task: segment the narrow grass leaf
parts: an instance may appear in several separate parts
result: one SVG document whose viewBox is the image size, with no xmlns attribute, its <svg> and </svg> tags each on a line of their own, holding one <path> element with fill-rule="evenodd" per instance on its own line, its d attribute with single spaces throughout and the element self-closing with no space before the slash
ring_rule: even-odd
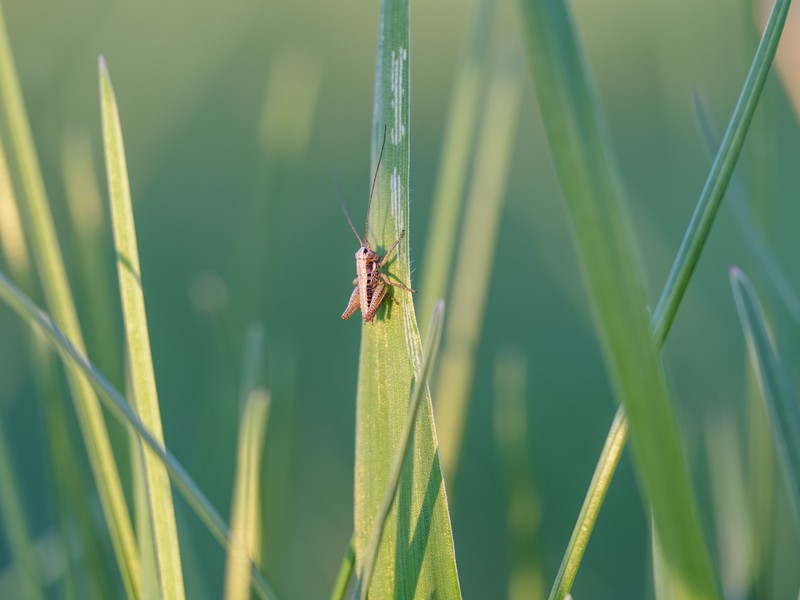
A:
<svg viewBox="0 0 800 600">
<path fill-rule="evenodd" d="M 498 353 L 495 360 L 494 377 L 494 421 L 495 441 L 501 461 L 508 506 L 507 533 L 510 543 L 510 573 L 508 585 L 508 600 L 539 600 L 544 597 L 544 583 L 539 538 L 541 515 L 540 501 L 533 477 L 528 437 L 526 397 L 527 377 L 526 357 L 520 349 L 510 348 Z"/>
<path fill-rule="evenodd" d="M 741 181 L 734 176 L 731 180 L 727 194 L 736 221 L 757 260 L 762 272 L 766 275 L 778 296 L 797 325 L 800 326 L 800 300 L 766 238 L 756 225 L 757 221 L 752 213 L 748 199 Z M 695 113 L 708 150 L 713 153 L 719 142 L 709 107 L 696 93 L 694 99 Z"/>
<path fill-rule="evenodd" d="M 8 128 L 11 151 L 9 158 L 15 162 L 21 184 L 20 197 L 20 211 L 38 274 L 54 319 L 82 355 L 85 351 L 74 302 L 71 294 L 51 212 L 48 204 L 42 175 L 38 162 L 7 35 L 4 16 L 0 7 L 0 110 Z M 100 405 L 90 382 L 72 363 L 67 363 L 67 376 L 82 433 L 126 593 L 131 598 L 139 598 L 139 563 L 131 521 Z"/>
<path fill-rule="evenodd" d="M 562 0 L 520 0 L 530 63 L 542 115 L 571 223 L 599 336 L 614 392 L 628 415 L 637 471 L 663 547 L 665 558 L 678 581 L 680 597 L 716 598 L 717 592 L 694 501 L 681 442 L 663 374 L 651 336 L 646 310 L 646 300 L 640 278 L 636 250 L 606 129 L 591 87 L 566 6 Z"/>
<path fill-rule="evenodd" d="M 420 371 L 422 359 L 421 346 L 411 293 L 394 288 L 373 322 L 362 325 L 362 332 L 356 412 L 354 519 L 356 570 L 361 574 L 368 541 L 379 510 L 407 411 L 412 386 Z M 396 502 L 387 521 L 371 587 L 373 598 L 458 598 L 460 594 L 446 493 L 441 471 L 429 393 L 425 390 L 412 442 L 411 458 L 404 463 Z M 372 168 L 376 167 L 384 131 L 387 131 L 385 151 L 378 175 L 370 215 L 368 237 L 377 252 L 386 251 L 406 229 L 406 234 L 390 264 L 385 269 L 391 279 L 411 286 L 408 241 L 410 234 L 409 207 L 409 17 L 407 0 L 382 0 L 381 4 L 372 131 Z"/>
<path fill-rule="evenodd" d="M 41 310 L 4 275 L 0 272 L 0 298 L 28 325 L 40 331 L 59 353 L 64 361 L 80 372 L 100 393 L 100 398 L 113 416 L 122 424 L 133 428 L 147 447 L 155 453 L 165 465 L 177 489 L 212 535 L 226 550 L 229 546 L 229 531 L 222 518 L 179 462 L 151 433 L 119 392 L 88 360 L 46 313 Z M 278 597 L 255 567 L 252 573 L 254 590 L 260 598 L 273 599 Z"/>
<path fill-rule="evenodd" d="M 153 435 L 159 444 L 164 445 L 164 440 L 149 338 L 142 285 L 141 272 L 123 141 L 116 100 L 105 62 L 101 56 L 99 64 L 103 133 L 105 156 L 123 316 L 125 328 L 127 352 L 134 406 L 144 425 Z M 150 515 L 151 533 L 155 549 L 156 567 L 161 596 L 169 598 L 180 599 L 185 597 L 179 545 L 170 481 L 164 465 L 155 454 L 144 448 L 143 471 Z"/>
<path fill-rule="evenodd" d="M 463 194 L 478 121 L 478 111 L 485 80 L 488 58 L 491 54 L 488 50 L 489 41 L 496 10 L 496 0 L 471 0 L 471 25 L 466 49 L 456 72 L 444 127 L 442 152 L 433 195 L 432 210 L 425 248 L 420 297 L 420 322 L 424 325 L 430 322 L 435 304 L 440 298 L 447 298 L 453 263 L 457 229 L 460 220 Z"/>
<path fill-rule="evenodd" d="M 746 598 L 753 581 L 753 559 L 752 527 L 750 519 L 741 448 L 735 418 L 731 413 L 721 411 L 706 420 L 705 435 L 710 483 L 720 568 L 720 574 L 725 598 Z"/>
<path fill-rule="evenodd" d="M 481 335 L 507 182 L 522 96 L 521 62 L 519 55 L 507 47 L 497 60 L 488 88 L 486 105 L 482 116 L 472 177 L 455 268 L 450 315 L 446 327 L 441 365 L 433 387 L 443 471 L 452 491 L 459 462 L 475 364 L 475 356 Z"/>
<path fill-rule="evenodd" d="M 236 473 L 231 513 L 231 526 L 229 550 L 227 555 L 224 598 L 228 600 L 246 600 L 250 599 L 251 577 L 251 562 L 257 565 L 261 542 L 260 537 L 259 499 L 261 459 L 270 404 L 270 395 L 264 388 L 256 388 L 249 395 L 241 415 L 237 456 Z"/>
<path fill-rule="evenodd" d="M 767 408 L 779 462 L 795 519 L 795 523 L 800 533 L 800 404 L 770 334 L 758 299 L 747 277 L 737 267 L 730 269 L 730 278 L 735 302 L 744 333 L 751 363 L 755 366 L 759 385 Z"/>
<path fill-rule="evenodd" d="M 330 600 L 344 600 L 347 594 L 347 590 L 354 571 L 355 562 L 354 539 L 351 535 L 348 546 L 337 576 L 330 598 Z"/>
<path fill-rule="evenodd" d="M 408 456 L 421 402 L 428 385 L 428 374 L 436 357 L 441 336 L 444 312 L 444 303 L 440 300 L 433 313 L 421 369 L 415 380 L 414 385 L 408 405 L 408 409 L 398 445 L 393 460 L 383 499 L 371 532 L 362 565 L 362 570 L 357 583 L 354 597 L 364 600 L 368 597 L 370 585 L 387 520 L 396 496 L 403 468 Z"/>
<path fill-rule="evenodd" d="M 599 458 L 564 556 L 549 596 L 550 600 L 562 599 L 568 596 L 575 578 L 591 534 L 628 437 L 628 421 L 621 406 L 616 413 Z"/>
</svg>

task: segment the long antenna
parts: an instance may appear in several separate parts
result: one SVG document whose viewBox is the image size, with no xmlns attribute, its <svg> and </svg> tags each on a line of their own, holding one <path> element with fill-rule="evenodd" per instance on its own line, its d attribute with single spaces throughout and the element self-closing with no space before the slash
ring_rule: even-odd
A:
<svg viewBox="0 0 800 600">
<path fill-rule="evenodd" d="M 338 197 L 341 208 L 344 213 L 350 227 L 353 232 L 359 241 L 360 244 L 363 248 L 364 244 L 363 241 L 357 232 L 352 222 L 343 200 L 343 195 L 341 189 L 340 178 L 339 180 L 338 172 L 334 170 L 333 173 L 337 190 Z"/>
<path fill-rule="evenodd" d="M 376 182 L 385 146 L 387 128 L 385 124 L 384 126 L 383 139 L 379 158 L 373 178 L 367 209 L 365 225 L 365 240 L 368 235 L 368 226 L 371 204 Z"/>
</svg>

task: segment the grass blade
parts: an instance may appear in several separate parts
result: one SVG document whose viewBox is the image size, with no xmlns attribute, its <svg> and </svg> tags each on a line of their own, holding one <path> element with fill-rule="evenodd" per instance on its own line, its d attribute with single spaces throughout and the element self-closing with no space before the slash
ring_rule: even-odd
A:
<svg viewBox="0 0 800 600">
<path fill-rule="evenodd" d="M 222 518 L 183 467 L 167 449 L 159 443 L 118 391 L 88 360 L 85 356 L 53 322 L 49 316 L 41 310 L 4 275 L 0 272 L 0 299 L 10 306 L 27 324 L 39 330 L 61 355 L 63 360 L 71 365 L 95 386 L 109 411 L 121 424 L 132 427 L 149 449 L 153 451 L 165 465 L 176 487 L 212 535 L 226 550 L 229 546 L 229 531 Z M 277 595 L 257 570 L 253 569 L 253 586 L 260 598 L 275 599 Z"/>
<path fill-rule="evenodd" d="M 621 406 L 615 416 L 607 436 L 591 481 L 557 575 L 549 596 L 549 600 L 560 599 L 568 596 L 609 486 L 628 438 L 628 421 Z"/>
<path fill-rule="evenodd" d="M 541 556 L 539 549 L 539 533 L 541 518 L 540 502 L 534 481 L 529 449 L 527 408 L 525 402 L 527 379 L 526 356 L 518 349 L 508 349 L 498 353 L 495 360 L 494 379 L 495 400 L 494 405 L 495 438 L 504 478 L 508 505 L 507 530 L 510 541 L 510 573 L 508 591 L 508 600 L 538 600 L 544 597 L 544 586 Z"/>
<path fill-rule="evenodd" d="M 362 572 L 366 548 L 381 503 L 407 411 L 412 385 L 421 368 L 421 345 L 411 294 L 398 290 L 378 313 L 374 322 L 363 325 L 362 334 L 356 412 L 354 533 L 357 572 Z M 460 595 L 445 488 L 441 472 L 429 393 L 424 389 L 425 396 L 412 441 L 413 449 L 403 468 L 397 500 L 388 519 L 371 586 L 372 597 L 453 598 Z M 388 130 L 385 149 L 372 203 L 368 236 L 375 249 L 386 250 L 397 239 L 403 229 L 409 230 L 409 17 L 407 0 L 382 0 L 381 7 L 372 132 L 372 168 L 376 167 L 384 129 Z M 388 270 L 395 281 L 411 284 L 408 243 L 404 240 Z"/>
<path fill-rule="evenodd" d="M 756 370 L 758 381 L 768 412 L 775 446 L 798 531 L 800 531 L 800 405 L 767 327 L 764 316 L 756 295 L 746 276 L 736 266 L 730 269 L 730 279 L 737 310 L 744 332 L 750 359 Z"/>
<path fill-rule="evenodd" d="M 51 213 L 47 201 L 42 175 L 38 162 L 6 31 L 5 20 L 0 8 L 0 109 L 7 125 L 13 154 L 9 157 L 16 161 L 21 183 L 21 215 L 48 305 L 55 320 L 83 354 L 85 349 Z M 130 517 L 101 409 L 91 384 L 72 364 L 68 364 L 67 375 L 82 432 L 125 589 L 129 597 L 139 598 L 139 562 Z"/>
<path fill-rule="evenodd" d="M 436 302 L 441 298 L 447 298 L 455 247 L 457 227 L 460 219 L 463 191 L 477 126 L 479 105 L 484 84 L 490 34 L 495 15 L 496 0 L 472 0 L 474 12 L 466 50 L 456 73 L 444 128 L 442 152 L 433 197 L 432 210 L 425 249 L 425 260 L 422 272 L 420 311 L 420 323 L 429 324 Z"/>
<path fill-rule="evenodd" d="M 773 58 L 782 26 L 786 16 L 788 1 L 778 1 L 774 6 L 749 72 L 726 135 L 728 142 L 719 149 L 715 162 L 719 166 L 710 173 L 692 219 L 659 300 L 658 307 L 651 320 L 654 342 L 659 349 L 663 344 L 709 232 L 729 178 L 741 148 L 746 130 L 744 123 L 749 122 L 763 87 L 764 79 Z M 562 598 L 570 589 L 598 514 L 604 495 L 625 442 L 627 431 L 614 450 L 617 454 L 603 452 L 596 468 L 595 473 L 551 593 L 551 598 Z M 626 419 L 624 407 L 620 406 L 611 428 L 616 427 L 620 418 Z M 598 489 L 595 484 L 603 485 L 606 489 Z M 609 477 L 598 477 L 602 473 L 608 473 Z"/>
<path fill-rule="evenodd" d="M 255 388 L 249 395 L 241 415 L 234 494 L 232 504 L 230 542 L 226 567 L 224 599 L 229 600 L 246 600 L 250 599 L 251 575 L 251 563 L 258 564 L 257 556 L 260 552 L 259 499 L 261 464 L 261 458 L 270 404 L 270 394 L 263 388 Z"/>
<path fill-rule="evenodd" d="M 657 347 L 661 347 L 674 318 L 697 262 L 732 175 L 775 55 L 789 8 L 792 0 L 776 0 L 758 46 L 740 94 L 692 217 L 653 315 L 655 325 L 653 334 Z"/>
<path fill-rule="evenodd" d="M 347 589 L 354 571 L 355 562 L 354 539 L 352 535 L 350 540 L 332 591 L 330 600 L 343 600 L 346 596 Z"/>
<path fill-rule="evenodd" d="M 147 324 L 138 251 L 123 140 L 116 101 L 105 61 L 101 56 L 99 65 L 104 146 L 122 307 L 126 335 L 127 351 L 134 405 L 144 425 L 153 435 L 158 443 L 163 446 L 164 440 Z M 169 477 L 163 464 L 153 452 L 145 448 L 142 464 L 149 509 L 151 533 L 155 549 L 156 569 L 161 596 L 178 599 L 185 597 L 178 536 Z"/>
<path fill-rule="evenodd" d="M 430 333 L 425 347 L 423 362 L 418 376 L 415 381 L 400 439 L 392 464 L 384 496 L 373 527 L 362 564 L 362 572 L 357 582 L 354 597 L 366 600 L 369 593 L 370 585 L 387 520 L 396 496 L 403 467 L 406 461 L 411 443 L 424 390 L 428 389 L 427 377 L 438 351 L 443 322 L 444 304 L 441 300 L 435 308 L 430 326 Z"/>
<path fill-rule="evenodd" d="M 705 434 L 714 517 L 716 526 L 717 547 L 719 553 L 720 575 L 725 598 L 746 598 L 754 580 L 752 530 L 750 519 L 742 456 L 735 419 L 730 413 L 721 412 L 706 419 Z"/>
<path fill-rule="evenodd" d="M 441 364 L 433 386 L 443 470 L 451 490 L 457 472 L 475 365 L 475 354 L 480 338 L 505 194 L 505 190 L 517 128 L 523 88 L 518 54 L 509 50 L 498 59 L 488 88 L 486 105 L 482 116 L 475 160 L 454 276 L 450 317 L 447 323 Z"/>
<path fill-rule="evenodd" d="M 760 265 L 761 270 L 772 284 L 778 296 L 797 325 L 800 326 L 800 300 L 763 233 L 756 227 L 756 220 L 751 210 L 743 185 L 736 177 L 732 177 L 727 195 L 737 223 Z M 715 130 L 709 107 L 702 99 L 695 95 L 694 102 L 695 113 L 706 145 L 711 153 L 719 144 L 718 136 Z"/>
<path fill-rule="evenodd" d="M 520 0 L 530 63 L 546 130 L 569 216 L 612 386 L 630 420 L 635 462 L 643 491 L 649 505 L 670 570 L 679 583 L 679 593 L 684 597 L 716 598 L 716 588 L 693 497 L 680 438 L 646 314 L 646 300 L 639 275 L 635 247 L 604 122 L 597 107 L 566 6 L 561 0 Z"/>
</svg>

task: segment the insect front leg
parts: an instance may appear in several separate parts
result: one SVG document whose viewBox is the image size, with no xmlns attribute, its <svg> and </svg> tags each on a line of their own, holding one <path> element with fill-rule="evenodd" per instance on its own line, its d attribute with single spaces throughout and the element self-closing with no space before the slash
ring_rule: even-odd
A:
<svg viewBox="0 0 800 600">
<path fill-rule="evenodd" d="M 360 306 L 359 297 L 359 289 L 360 288 L 356 287 L 353 292 L 351 296 L 347 306 L 341 317 L 342 320 L 346 320 L 356 312 L 357 312 Z M 357 284 L 357 280 L 354 283 L 355 286 Z"/>
<path fill-rule="evenodd" d="M 391 255 L 394 251 L 404 236 L 405 231 L 403 230 L 398 238 L 393 245 L 379 263 L 378 268 L 383 267 L 388 261 Z"/>
</svg>

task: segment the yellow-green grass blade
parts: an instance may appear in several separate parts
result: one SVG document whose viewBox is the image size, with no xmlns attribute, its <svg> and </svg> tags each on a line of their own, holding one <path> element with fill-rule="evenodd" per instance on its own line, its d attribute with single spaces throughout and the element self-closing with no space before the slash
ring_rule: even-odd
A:
<svg viewBox="0 0 800 600">
<path fill-rule="evenodd" d="M 159 444 L 164 445 L 164 440 L 149 338 L 133 212 L 121 127 L 116 100 L 105 62 L 101 57 L 99 63 L 100 89 L 104 146 L 120 291 L 133 402 L 134 407 L 146 428 L 151 432 Z M 143 455 L 143 472 L 150 516 L 151 535 L 153 540 L 160 596 L 179 600 L 185 596 L 178 537 L 170 481 L 164 465 L 153 452 L 145 447 Z"/>
<path fill-rule="evenodd" d="M 539 600 L 545 597 L 539 537 L 541 514 L 540 502 L 533 477 L 533 469 L 531 464 L 527 424 L 528 420 L 525 399 L 527 383 L 526 357 L 520 349 L 511 348 L 498 352 L 495 360 L 494 375 L 494 421 L 495 439 L 502 468 L 507 499 L 510 572 L 508 586 L 508 600 Z"/>
<path fill-rule="evenodd" d="M 481 121 L 472 178 L 470 182 L 463 229 L 458 249 L 453 285 L 450 315 L 445 329 L 442 359 L 433 387 L 443 471 L 452 491 L 459 462 L 475 364 L 475 356 L 480 338 L 488 293 L 513 146 L 518 126 L 518 118 L 523 89 L 519 56 L 510 51 L 499 57 L 488 86 L 487 99 Z"/>
<path fill-rule="evenodd" d="M 746 598 L 754 579 L 753 559 L 754 550 L 743 464 L 743 456 L 735 419 L 730 413 L 721 411 L 707 419 L 705 428 L 708 468 L 719 559 L 721 581 L 725 598 Z"/>
<path fill-rule="evenodd" d="M 560 599 L 568 596 L 596 521 L 628 437 L 629 429 L 624 410 L 620 407 L 616 413 L 599 458 L 564 556 L 549 596 L 549 600 Z"/>
<path fill-rule="evenodd" d="M 24 590 L 27 598 L 34 600 L 45 598 L 41 570 L 28 526 L 23 504 L 22 495 L 14 469 L 4 429 L 0 420 L 0 521 L 3 525 L 4 536 L 14 562 L 20 572 Z"/>
<path fill-rule="evenodd" d="M 251 577 L 251 562 L 257 565 L 261 542 L 260 535 L 259 496 L 261 466 L 261 458 L 270 404 L 270 395 L 264 388 L 255 388 L 249 395 L 241 415 L 234 492 L 232 504 L 230 543 L 227 558 L 224 596 L 225 600 L 246 600 L 250 599 Z"/>
<path fill-rule="evenodd" d="M 427 377 L 432 365 L 435 361 L 441 335 L 444 312 L 444 304 L 441 300 L 434 309 L 427 342 L 425 346 L 423 362 L 419 374 L 415 380 L 398 446 L 393 459 L 384 496 L 373 526 L 362 564 L 362 569 L 357 582 L 354 597 L 364 600 L 368 597 L 370 585 L 387 520 L 396 497 L 403 467 L 407 459 L 412 437 L 416 426 L 417 417 L 423 394 L 428 385 Z"/>
<path fill-rule="evenodd" d="M 83 354 L 85 348 L 52 217 L 48 203 L 42 175 L 38 162 L 6 31 L 5 20 L 0 9 L 0 109 L 8 130 L 10 149 L 9 158 L 15 163 L 21 185 L 20 196 L 20 212 L 36 267 L 46 299 L 55 320 Z M 67 375 L 92 469 L 125 589 L 129 597 L 139 598 L 139 562 L 130 517 L 99 402 L 89 381 L 73 364 L 67 364 Z"/>
<path fill-rule="evenodd" d="M 355 563 L 354 538 L 351 535 L 348 546 L 331 593 L 330 600 L 344 600 L 354 571 Z"/>
<path fill-rule="evenodd" d="M 420 288 L 420 322 L 424 325 L 430 322 L 435 303 L 441 298 L 446 298 L 451 277 L 456 239 L 469 163 L 473 148 L 479 108 L 487 65 L 490 34 L 496 11 L 496 0 L 471 0 L 472 21 L 466 49 L 456 72 L 444 127 L 442 152 L 433 197 L 432 210 L 424 253 L 425 260 L 421 268 L 422 278 Z"/>
<path fill-rule="evenodd" d="M 634 240 L 608 138 L 608 132 L 594 96 L 566 5 L 560 0 L 520 0 L 520 5 L 530 64 L 548 139 L 571 223 L 597 330 L 614 392 L 629 417 L 635 467 L 671 572 L 677 583 L 678 597 L 717 598 L 716 586 L 700 524 L 678 429 L 655 345 L 652 340 Z M 563 597 L 567 589 L 558 590 L 554 597 Z"/>
<path fill-rule="evenodd" d="M 166 467 L 177 489 L 212 535 L 227 550 L 229 543 L 229 531 L 222 518 L 184 468 L 144 425 L 136 413 L 103 374 L 97 370 L 48 315 L 41 310 L 4 275 L 0 272 L 0 298 L 29 326 L 40 331 L 59 353 L 64 361 L 77 369 L 100 393 L 99 397 L 113 416 L 122 424 L 133 428 L 144 444 L 157 455 Z M 269 599 L 278 598 L 271 587 L 257 570 L 253 569 L 253 587 L 259 597 Z"/>
<path fill-rule="evenodd" d="M 798 399 L 783 365 L 772 336 L 768 330 L 765 318 L 756 294 L 744 273 L 734 266 L 730 272 L 730 279 L 737 310 L 745 336 L 750 361 L 754 365 L 760 389 L 767 408 L 775 447 L 796 525 L 800 533 L 800 407 Z"/>
<path fill-rule="evenodd" d="M 401 289 L 393 289 L 372 323 L 363 324 L 356 411 L 354 518 L 356 569 L 361 574 L 369 537 L 383 498 L 390 470 L 408 408 L 409 395 L 422 366 L 421 345 L 411 294 Z M 372 598 L 455 598 L 460 596 L 446 492 L 441 470 L 429 393 L 425 390 L 412 441 L 411 459 L 404 462 L 397 498 L 387 522 L 371 585 Z M 368 236 L 373 248 L 384 253 L 406 229 L 406 235 L 396 250 L 396 256 L 384 269 L 392 279 L 411 286 L 408 242 L 411 225 L 409 218 L 409 17 L 407 0 L 382 0 L 381 5 L 372 132 L 372 168 L 376 167 L 385 130 L 386 144 L 371 206 Z"/>
</svg>

